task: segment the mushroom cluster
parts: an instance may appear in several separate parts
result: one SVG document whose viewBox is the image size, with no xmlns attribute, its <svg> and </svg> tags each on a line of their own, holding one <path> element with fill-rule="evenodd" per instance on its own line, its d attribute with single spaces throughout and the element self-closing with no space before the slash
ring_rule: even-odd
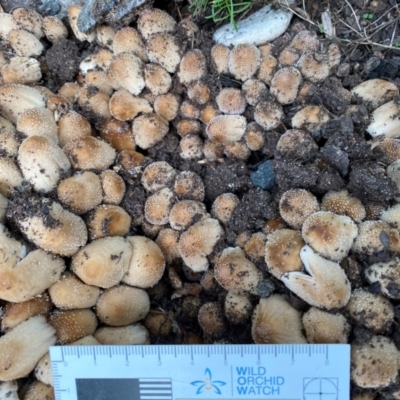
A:
<svg viewBox="0 0 400 400">
<path fill-rule="evenodd" d="M 200 29 L 187 18 L 178 23 L 166 12 L 152 7 L 141 10 L 136 24 L 118 30 L 103 24 L 87 35 L 77 29 L 80 6 L 71 6 L 67 12 L 74 38 L 61 20 L 21 8 L 0 15 L 0 306 L 2 310 L 0 344 L 0 388 L 16 394 L 16 380 L 33 372 L 35 379 L 25 391 L 51 397 L 52 381 L 48 349 L 52 345 L 144 344 L 161 338 L 180 343 L 211 343 L 217 340 L 263 343 L 353 343 L 352 380 L 357 388 L 383 389 L 399 381 L 400 354 L 391 336 L 396 315 L 394 306 L 400 298 L 400 208 L 400 109 L 397 85 L 378 78 L 344 87 L 340 49 L 335 43 L 322 42 L 300 22 L 271 44 L 199 45 Z M 74 77 L 48 87 L 44 54 L 72 47 L 73 39 L 88 44 L 91 53 L 82 52 Z M 252 178 L 258 174 L 270 174 L 260 183 Z M 52 79 L 61 79 L 54 70 Z"/>
</svg>

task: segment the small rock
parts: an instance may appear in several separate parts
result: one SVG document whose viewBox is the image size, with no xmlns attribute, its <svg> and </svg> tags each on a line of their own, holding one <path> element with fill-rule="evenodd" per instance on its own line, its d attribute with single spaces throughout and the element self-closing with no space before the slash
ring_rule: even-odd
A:
<svg viewBox="0 0 400 400">
<path fill-rule="evenodd" d="M 268 160 L 259 165 L 257 171 L 251 173 L 250 176 L 254 186 L 258 187 L 264 190 L 270 190 L 274 187 L 275 183 L 275 174 L 272 169 L 272 164 L 271 160 Z"/>
<path fill-rule="evenodd" d="M 248 43 L 259 45 L 272 41 L 282 35 L 287 29 L 292 17 L 293 13 L 287 9 L 270 7 L 272 5 L 267 5 L 247 18 L 242 20 L 237 23 L 237 31 L 231 24 L 227 24 L 216 30 L 213 36 L 214 41 L 227 46 Z"/>
<path fill-rule="evenodd" d="M 321 150 L 319 157 L 326 162 L 332 167 L 338 171 L 342 176 L 347 176 L 350 161 L 349 160 L 348 154 L 337 147 L 332 145 L 328 145 Z"/>
</svg>

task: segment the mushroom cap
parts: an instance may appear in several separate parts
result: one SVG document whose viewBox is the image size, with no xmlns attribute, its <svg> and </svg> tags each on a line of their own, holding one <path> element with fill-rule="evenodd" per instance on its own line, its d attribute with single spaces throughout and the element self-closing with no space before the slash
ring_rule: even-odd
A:
<svg viewBox="0 0 400 400">
<path fill-rule="evenodd" d="M 146 288 L 153 287 L 161 278 L 165 269 L 165 258 L 159 246 L 153 241 L 143 236 L 131 236 L 126 238 L 132 247 L 132 256 L 130 260 L 128 269 L 122 280 L 126 284 L 144 289 Z"/>
<path fill-rule="evenodd" d="M 112 287 L 120 282 L 129 268 L 129 263 L 132 256 L 132 247 L 129 241 L 121 237 L 109 237 L 100 239 L 94 241 L 84 247 L 73 257 L 71 267 L 74 273 L 86 284 L 104 288 Z"/>
<path fill-rule="evenodd" d="M 176 70 L 181 60 L 181 53 L 176 37 L 173 36 L 167 33 L 156 33 L 151 36 L 148 40 L 147 45 L 147 52 L 150 62 L 155 63 L 160 65 L 164 68 L 170 73 L 174 73 Z"/>
<path fill-rule="evenodd" d="M 4 65 L 1 69 L 1 73 L 4 83 L 10 83 L 31 84 L 35 83 L 41 80 L 42 76 L 40 64 L 36 59 L 27 57 L 20 57 L 16 56 L 11 58 L 8 64 Z"/>
<path fill-rule="evenodd" d="M 161 141 L 165 136 L 169 130 L 168 122 L 162 117 L 157 114 L 152 113 L 148 114 L 142 115 L 134 119 L 132 126 L 132 132 L 136 143 L 139 147 L 143 149 L 147 149 L 153 146 Z"/>
<path fill-rule="evenodd" d="M 167 121 L 171 121 L 176 118 L 177 114 L 178 114 L 180 101 L 177 95 L 172 93 L 168 93 L 163 95 L 157 96 L 154 102 L 154 110 L 159 116 L 163 118 Z"/>
<path fill-rule="evenodd" d="M 18 162 L 25 179 L 33 185 L 34 190 L 44 192 L 48 192 L 54 189 L 61 178 L 61 174 L 69 171 L 71 165 L 68 159 L 60 147 L 51 140 L 44 136 L 30 136 L 23 141 L 19 148 L 18 155 Z"/>
<path fill-rule="evenodd" d="M 216 101 L 221 112 L 228 114 L 242 114 L 246 107 L 246 100 L 243 95 L 241 90 L 234 88 L 222 88 L 216 98 Z"/>
<path fill-rule="evenodd" d="M 240 200 L 235 194 L 231 193 L 224 193 L 217 197 L 214 201 L 211 211 L 212 216 L 217 219 L 223 223 L 228 223 L 236 206 L 239 204 Z"/>
<path fill-rule="evenodd" d="M 93 307 L 96 303 L 100 294 L 100 289 L 95 286 L 91 286 L 84 283 L 73 274 L 67 272 L 56 282 L 49 288 L 49 293 L 51 300 L 58 309 L 76 309 L 89 308 Z"/>
<path fill-rule="evenodd" d="M 202 305 L 198 313 L 198 320 L 199 324 L 205 333 L 213 337 L 218 337 L 222 336 L 226 329 L 226 325 L 223 316 L 223 311 L 220 303 L 216 302 L 208 302 Z"/>
<path fill-rule="evenodd" d="M 170 89 L 172 85 L 172 79 L 170 75 L 161 65 L 155 64 L 150 63 L 145 65 L 144 71 L 146 86 L 151 92 L 152 94 L 157 96 L 162 94 L 166 94 Z"/>
<path fill-rule="evenodd" d="M 88 171 L 84 171 L 83 173 L 77 173 L 74 175 L 61 181 L 57 187 L 57 193 L 59 201 L 68 207 L 74 212 L 78 214 L 83 214 L 96 207 L 102 202 L 103 198 L 102 188 L 100 178 L 92 172 Z"/>
<path fill-rule="evenodd" d="M 243 93 L 247 103 L 255 107 L 259 101 L 266 95 L 267 91 L 266 85 L 261 80 L 257 79 L 248 79 L 243 83 L 242 88 Z"/>
<path fill-rule="evenodd" d="M 299 58 L 298 65 L 301 73 L 305 79 L 307 79 L 313 83 L 323 82 L 329 75 L 330 71 L 330 66 L 327 59 L 322 55 L 318 53 L 306 52 Z"/>
<path fill-rule="evenodd" d="M 150 308 L 150 300 L 147 292 L 141 289 L 123 285 L 119 286 L 115 286 L 104 291 L 99 298 L 96 305 L 96 314 L 100 321 L 111 326 L 125 326 L 137 322 L 146 316 Z"/>
<path fill-rule="evenodd" d="M 343 190 L 341 191 L 330 191 L 324 195 L 321 205 L 321 209 L 324 211 L 329 211 L 341 215 L 345 215 L 351 218 L 355 221 L 359 223 L 365 218 L 366 214 L 365 208 L 361 201 L 358 198 L 351 196 L 347 190 Z"/>
<path fill-rule="evenodd" d="M 365 275 L 367 279 L 370 283 L 379 283 L 380 291 L 386 296 L 393 299 L 400 299 L 400 260 L 396 257 L 392 257 L 394 258 L 387 262 L 380 262 L 370 265 L 365 271 Z"/>
<path fill-rule="evenodd" d="M 224 306 L 225 310 L 225 314 L 230 323 L 236 325 L 243 324 L 250 318 L 253 307 L 251 303 L 250 299 L 248 295 L 240 295 L 229 292 L 225 298 Z"/>
<path fill-rule="evenodd" d="M 400 105 L 393 101 L 391 101 L 384 104 L 373 111 L 370 117 L 370 123 L 366 129 L 367 132 L 373 137 L 383 135 L 387 138 L 399 136 L 400 124 L 400 120 L 398 116 L 400 112 Z"/>
<path fill-rule="evenodd" d="M 198 222 L 199 220 L 208 216 L 208 214 L 204 203 L 198 201 L 190 200 L 183 200 L 175 203 L 171 210 L 169 214 L 169 222 L 172 229 L 180 231 L 188 229 L 194 222 Z"/>
<path fill-rule="evenodd" d="M 171 33 L 175 31 L 177 24 L 175 20 L 166 12 L 162 10 L 155 8 L 143 10 L 140 15 L 138 21 L 138 29 L 145 40 L 149 39 L 151 35 L 157 33 L 161 33 L 166 32 Z"/>
<path fill-rule="evenodd" d="M 150 343 L 148 331 L 140 324 L 139 323 L 121 327 L 102 327 L 96 330 L 94 336 L 101 344 L 116 345 L 125 345 L 146 344 Z"/>
<path fill-rule="evenodd" d="M 83 338 L 94 333 L 98 323 L 96 316 L 90 309 L 82 309 L 80 310 L 69 310 L 65 311 L 55 310 L 50 317 L 50 321 L 49 322 L 56 331 L 57 341 L 60 344 L 69 344 L 75 341 Z"/>
<path fill-rule="evenodd" d="M 271 101 L 267 101 L 263 100 L 258 103 L 255 109 L 254 114 L 254 118 L 256 122 L 266 130 L 271 130 L 278 127 L 284 115 L 283 110 L 280 104 Z"/>
<path fill-rule="evenodd" d="M 182 84 L 187 85 L 204 77 L 207 72 L 206 61 L 205 57 L 201 50 L 197 49 L 189 50 L 182 58 L 180 62 L 178 74 L 179 79 Z"/>
<path fill-rule="evenodd" d="M 389 338 L 382 336 L 373 336 L 363 344 L 353 344 L 351 354 L 351 377 L 353 381 L 358 387 L 365 388 L 384 388 L 395 382 L 398 375 L 398 371 L 400 364 L 400 359 L 399 352 L 394 344 Z"/>
<path fill-rule="evenodd" d="M 114 161 L 117 152 L 108 144 L 102 140 L 97 139 L 91 136 L 86 136 L 81 138 L 77 138 L 70 141 L 64 146 L 64 151 L 75 169 L 86 170 L 92 170 L 101 171 L 109 167 Z"/>
<path fill-rule="evenodd" d="M 283 193 L 279 202 L 279 208 L 280 214 L 284 221 L 294 228 L 297 229 L 301 228 L 305 220 L 313 213 L 319 211 L 319 204 L 317 198 L 310 192 L 304 189 L 291 189 Z"/>
<path fill-rule="evenodd" d="M 41 108 L 45 107 L 45 96 L 38 91 L 38 90 L 31 87 L 19 84 L 5 84 L 0 86 L 0 112 L 3 117 L 8 119 L 12 123 L 16 124 L 18 118 L 25 110 L 33 108 Z"/>
<path fill-rule="evenodd" d="M 305 161 L 309 159 L 318 152 L 319 148 L 315 141 L 309 133 L 302 130 L 294 129 L 289 129 L 280 137 L 277 143 L 276 148 L 277 151 L 282 157 L 297 160 Z"/>
<path fill-rule="evenodd" d="M 6 197 L 10 197 L 11 193 L 22 185 L 24 181 L 24 179 L 20 169 L 17 164 L 12 158 L 6 157 L 0 157 L 0 193 Z"/>
<path fill-rule="evenodd" d="M 257 71 L 259 67 L 261 60 L 260 51 L 255 45 L 251 44 L 238 44 L 231 50 L 229 54 L 228 65 L 229 71 L 235 78 L 244 82 L 248 79 L 252 78 Z"/>
<path fill-rule="evenodd" d="M 44 203 L 42 208 L 38 212 L 25 216 L 18 221 L 18 225 L 22 233 L 33 243 L 44 250 L 49 251 L 64 256 L 71 256 L 77 252 L 79 248 L 87 242 L 87 232 L 86 225 L 80 217 L 66 210 L 58 203 L 53 202 L 48 204 Z"/>
<path fill-rule="evenodd" d="M 327 123 L 330 119 L 328 112 L 324 108 L 320 106 L 313 105 L 311 106 L 307 106 L 298 111 L 292 118 L 292 127 L 296 129 L 305 129 L 311 132 L 317 131 L 321 129 L 325 123 Z"/>
<path fill-rule="evenodd" d="M 297 271 L 301 271 L 303 267 L 300 256 L 300 252 L 305 243 L 299 231 L 288 229 L 279 229 L 267 236 L 267 241 L 265 245 L 265 262 L 270 273 L 277 278 L 280 279 L 283 274 L 287 272 Z"/>
<path fill-rule="evenodd" d="M 358 254 L 365 254 L 370 255 L 386 249 L 391 251 L 400 252 L 400 235 L 397 229 L 391 228 L 387 222 L 381 221 L 363 221 L 358 226 L 358 235 L 352 247 L 352 251 Z"/>
<path fill-rule="evenodd" d="M 211 119 L 207 125 L 206 132 L 208 138 L 212 141 L 216 143 L 228 144 L 234 142 L 241 140 L 245 133 L 247 123 L 245 117 L 237 115 L 217 115 Z"/>
<path fill-rule="evenodd" d="M 293 103 L 296 99 L 297 95 L 302 79 L 300 71 L 293 67 L 285 67 L 278 70 L 274 75 L 271 81 L 270 86 L 270 91 L 276 98 L 279 103 L 284 105 Z"/>
<path fill-rule="evenodd" d="M 252 335 L 253 339 L 256 344 L 287 344 L 292 343 L 301 344 L 305 344 L 306 340 L 302 333 L 302 325 L 300 312 L 294 308 L 280 295 L 273 295 L 268 298 L 261 298 L 253 313 L 252 324 Z"/>
<path fill-rule="evenodd" d="M 351 291 L 351 287 L 346 275 L 340 265 L 323 258 L 316 253 L 308 246 L 304 246 L 300 252 L 300 256 L 306 271 L 310 275 L 300 272 L 292 272 L 286 273 L 280 278 L 287 287 L 306 302 L 316 307 L 331 309 L 344 307 L 347 303 L 350 297 Z"/>
<path fill-rule="evenodd" d="M 66 143 L 71 140 L 76 139 L 82 137 L 86 137 L 91 135 L 91 125 L 85 117 L 78 113 L 72 110 L 69 111 L 69 112 L 61 116 L 58 122 L 58 132 L 59 146 L 64 147 Z"/>
<path fill-rule="evenodd" d="M 375 333 L 383 332 L 392 324 L 394 316 L 394 309 L 392 303 L 387 298 L 382 295 L 370 292 L 362 288 L 354 290 L 345 309 L 350 318 L 358 324 L 360 324 L 370 329 Z"/>
<path fill-rule="evenodd" d="M 177 172 L 171 165 L 164 161 L 157 161 L 159 162 L 154 162 L 148 165 L 144 170 L 141 178 L 141 182 L 145 189 L 151 192 L 155 192 L 169 186 L 174 182 Z"/>
<path fill-rule="evenodd" d="M 42 44 L 36 36 L 29 32 L 23 29 L 12 29 L 8 34 L 7 38 L 10 45 L 16 54 L 21 57 L 36 57 L 40 56 L 44 48 Z"/>
<path fill-rule="evenodd" d="M 58 281 L 65 268 L 65 263 L 63 259 L 48 253 L 40 249 L 36 249 L 28 253 L 27 256 L 10 269 L 2 265 L 0 272 L 0 298 L 4 300 L 17 303 L 29 300 L 40 294 L 50 287 L 54 283 Z"/>
<path fill-rule="evenodd" d="M 214 276 L 217 282 L 224 288 L 230 292 L 236 294 L 250 293 L 257 294 L 257 288 L 263 277 L 261 272 L 250 260 L 246 259 L 245 254 L 239 247 L 234 248 L 225 248 L 215 263 L 214 268 Z"/>
<path fill-rule="evenodd" d="M 123 121 L 127 121 L 132 120 L 140 113 L 149 113 L 153 111 L 153 109 L 150 105 L 148 101 L 140 97 L 134 96 L 131 93 L 124 89 L 120 89 L 113 94 L 110 99 L 109 106 L 111 115 L 118 120 Z"/>
<path fill-rule="evenodd" d="M 147 56 L 146 52 L 145 45 L 141 36 L 137 30 L 131 27 L 124 27 L 124 28 L 117 30 L 113 39 L 112 48 L 114 55 L 122 53 L 132 53 L 139 57 L 143 62 L 147 62 Z"/>
<path fill-rule="evenodd" d="M 386 80 L 377 78 L 378 79 L 370 79 L 359 84 L 353 88 L 351 90 L 352 95 L 356 97 L 361 99 L 365 105 L 370 109 L 368 110 L 373 110 L 388 102 L 392 100 L 399 94 L 399 90 L 395 84 Z"/>
<path fill-rule="evenodd" d="M 168 188 L 164 188 L 154 193 L 148 197 L 145 203 L 144 210 L 145 217 L 147 221 L 154 225 L 164 225 L 168 223 L 170 211 L 175 201 L 175 197 L 173 192 Z"/>
<path fill-rule="evenodd" d="M 312 307 L 303 315 L 302 320 L 306 333 L 307 339 L 309 343 L 348 343 L 348 337 L 351 330 L 351 326 L 343 315 L 339 314 L 332 314 L 314 307 Z"/>
<path fill-rule="evenodd" d="M 49 347 L 56 343 L 55 330 L 46 321 L 45 316 L 36 316 L 21 323 L 9 332 L 4 335 L 0 338 L 0 381 L 8 381 L 26 376 L 34 369 L 36 364 L 43 355 L 48 351 Z"/>
<path fill-rule="evenodd" d="M 91 211 L 87 217 L 87 225 L 91 239 L 96 239 L 108 236 L 124 236 L 129 232 L 132 220 L 131 216 L 126 212 L 124 208 L 115 205 L 101 204 Z"/>
<path fill-rule="evenodd" d="M 358 234 L 358 228 L 351 218 L 342 215 L 338 215 L 328 211 L 320 211 L 312 214 L 304 221 L 302 228 L 302 235 L 305 242 L 321 255 L 335 261 L 341 261 L 349 252 Z"/>
<path fill-rule="evenodd" d="M 117 205 L 121 203 L 125 194 L 126 188 L 125 182 L 115 171 L 111 170 L 105 170 L 100 174 L 101 183 L 103 194 L 103 203 L 106 204 Z"/>
<path fill-rule="evenodd" d="M 222 236 L 223 234 L 223 230 L 217 220 L 210 218 L 205 218 L 193 225 L 181 235 L 179 242 L 179 251 L 182 258 L 185 263 L 192 271 L 197 272 L 207 271 L 209 264 L 207 257 L 212 253 L 215 245 Z"/>
<path fill-rule="evenodd" d="M 187 200 L 204 201 L 205 195 L 205 187 L 202 179 L 199 175 L 192 171 L 181 171 L 176 177 L 174 185 L 174 192 L 179 199 L 180 200 Z"/>
<path fill-rule="evenodd" d="M 133 95 L 139 95 L 145 86 L 145 82 L 143 74 L 143 67 L 142 62 L 139 57 L 138 57 L 132 53 L 121 53 L 114 57 L 108 70 L 108 78 L 109 82 L 114 89 L 125 89 Z"/>
<path fill-rule="evenodd" d="M 229 59 L 230 49 L 226 46 L 222 44 L 215 44 L 211 49 L 211 56 L 216 70 L 218 74 L 227 74 L 229 71 L 229 65 L 228 67 Z"/>
</svg>

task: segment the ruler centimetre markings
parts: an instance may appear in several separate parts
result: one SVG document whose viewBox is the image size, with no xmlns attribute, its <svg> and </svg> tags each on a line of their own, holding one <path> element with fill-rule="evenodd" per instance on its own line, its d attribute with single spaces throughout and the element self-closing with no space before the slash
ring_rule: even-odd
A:
<svg viewBox="0 0 400 400">
<path fill-rule="evenodd" d="M 350 345 L 198 345 L 72 346 L 51 347 L 50 351 L 56 400 L 192 400 L 196 399 L 221 400 L 257 399 L 280 400 L 349 400 L 350 362 Z"/>
</svg>

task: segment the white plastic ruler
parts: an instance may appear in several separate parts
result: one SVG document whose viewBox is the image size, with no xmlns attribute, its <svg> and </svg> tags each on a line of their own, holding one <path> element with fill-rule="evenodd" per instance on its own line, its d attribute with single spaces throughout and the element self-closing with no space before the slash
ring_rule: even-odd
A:
<svg viewBox="0 0 400 400">
<path fill-rule="evenodd" d="M 330 345 L 148 345 L 126 346 L 63 346 L 50 348 L 56 400 L 192 400 L 196 399 L 221 400 L 233 399 L 304 400 L 350 400 L 350 345 Z"/>
</svg>

